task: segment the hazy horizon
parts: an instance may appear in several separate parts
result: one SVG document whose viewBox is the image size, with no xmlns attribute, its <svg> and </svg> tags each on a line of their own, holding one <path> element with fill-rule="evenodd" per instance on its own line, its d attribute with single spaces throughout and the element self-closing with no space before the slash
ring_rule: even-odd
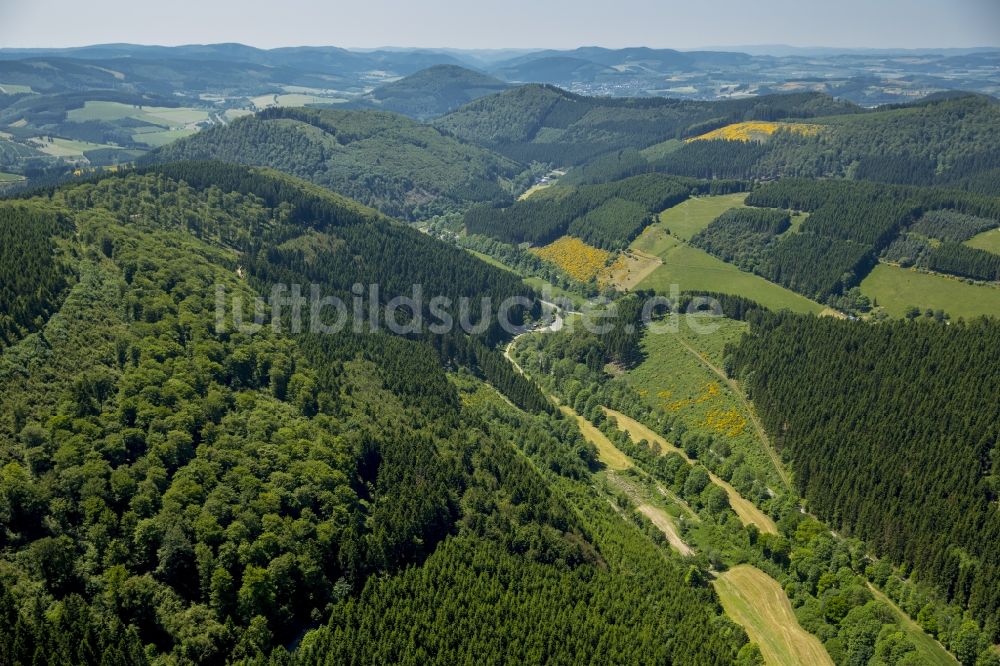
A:
<svg viewBox="0 0 1000 666">
<path fill-rule="evenodd" d="M 866 0 L 843 0 L 839 3 L 774 0 L 757 4 L 751 9 L 737 0 L 716 0 L 710 7 L 689 3 L 651 3 L 640 0 L 621 0 L 612 6 L 602 2 L 557 0 L 542 4 L 520 0 L 469 6 L 442 0 L 403 3 L 393 0 L 373 0 L 358 6 L 337 6 L 302 0 L 289 0 L 279 5 L 262 0 L 230 1 L 208 4 L 195 0 L 176 0 L 168 5 L 123 5 L 109 0 L 75 3 L 64 0 L 37 0 L 33 4 L 0 5 L 0 48 L 62 48 L 119 43 L 169 46 L 224 43 L 239 43 L 260 48 L 303 46 L 336 46 L 356 50 L 395 48 L 482 50 L 570 49 L 587 44 L 619 49 L 630 45 L 683 50 L 759 48 L 860 49 L 959 49 L 1000 47 L 1000 4 L 992 0 L 887 0 L 876 4 Z"/>
</svg>

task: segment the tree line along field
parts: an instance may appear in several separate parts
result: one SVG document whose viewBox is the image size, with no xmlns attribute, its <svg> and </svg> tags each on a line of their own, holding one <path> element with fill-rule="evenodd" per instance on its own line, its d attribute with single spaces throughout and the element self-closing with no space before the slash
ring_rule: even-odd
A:
<svg viewBox="0 0 1000 666">
<path fill-rule="evenodd" d="M 940 309 L 949 299 L 955 306 L 945 312 L 954 317 L 997 313 L 994 287 L 989 282 L 973 285 L 940 273 L 945 272 L 993 280 L 1000 265 L 1000 256 L 981 248 L 964 250 L 971 237 L 989 239 L 990 230 L 976 235 L 980 229 L 995 227 L 1000 213 L 993 198 L 960 193 L 845 182 L 780 181 L 745 194 L 692 198 L 659 214 L 657 222 L 633 241 L 632 248 L 658 255 L 664 262 L 640 285 L 662 291 L 675 282 L 684 288 L 739 293 L 775 308 L 802 309 L 794 297 L 781 296 L 782 288 L 773 282 L 841 308 L 864 295 L 895 317 L 911 306 Z M 740 216 L 747 203 L 791 212 L 791 225 L 764 231 L 752 230 Z M 938 273 L 901 272 L 876 265 L 876 254 L 881 250 L 884 256 L 897 256 L 911 246 L 921 248 L 917 265 Z M 945 239 L 930 245 L 920 234 L 930 233 Z M 758 208 L 754 216 L 780 215 Z"/>
<path fill-rule="evenodd" d="M 779 567 L 774 559 L 748 560 L 735 545 L 745 520 L 719 521 L 732 510 L 713 503 L 713 474 L 703 474 L 705 465 L 750 491 L 742 472 L 734 473 L 731 463 L 743 456 L 719 457 L 724 450 L 691 437 L 658 407 L 644 407 L 636 391 L 620 378 L 583 370 L 580 365 L 586 336 L 578 331 L 530 335 L 513 351 L 517 361 L 582 418 L 590 420 L 631 464 L 605 471 L 608 488 L 619 495 L 619 506 L 631 506 L 664 532 L 673 549 L 680 542 L 720 564 L 714 586 L 728 615 L 745 626 L 762 653 L 759 663 L 866 663 L 877 655 L 910 663 L 955 663 L 948 653 L 894 605 L 904 598 L 912 618 L 924 602 L 925 628 L 933 625 L 925 618 L 938 617 L 950 628 L 939 632 L 967 665 L 990 649 L 973 622 L 963 621 L 959 610 L 930 603 L 927 590 L 904 582 L 888 563 L 859 565 L 866 547 L 853 539 L 837 536 L 816 520 L 803 514 L 796 500 L 787 503 L 777 482 L 771 488 L 778 497 L 766 492 L 749 495 L 775 517 L 775 536 L 786 537 L 790 549 Z M 734 339 L 732 332 L 713 340 L 712 336 L 690 336 L 701 354 L 718 362 Z M 697 459 L 686 458 L 669 441 L 655 432 L 670 433 L 696 448 Z M 772 548 L 771 533 L 763 529 L 754 538 L 767 549 Z M 869 588 L 869 580 L 889 587 L 893 600 Z M 806 651 L 809 657 L 787 657 L 789 652 Z M 670 381 L 673 371 L 664 370 L 661 381 Z M 734 510 L 740 491 L 728 497 Z M 637 420 L 658 424 L 655 431 Z M 689 470 L 686 482 L 683 475 L 675 470 Z M 901 596 L 900 586 L 911 587 Z M 743 575 L 756 568 L 755 576 Z"/>
<path fill-rule="evenodd" d="M 821 305 L 759 276 L 742 270 L 684 242 L 705 228 L 724 211 L 743 205 L 746 193 L 728 195 L 695 197 L 662 212 L 653 226 L 649 227 L 633 241 L 632 248 L 658 256 L 664 262 L 637 286 L 652 289 L 661 293 L 669 293 L 670 287 L 675 284 L 685 291 L 707 291 L 738 294 L 752 299 L 774 309 L 790 309 L 794 311 L 819 313 L 824 309 Z"/>
<path fill-rule="evenodd" d="M 760 647 L 765 663 L 777 665 L 805 664 L 833 666 L 834 662 L 816 637 L 801 629 L 786 595 L 777 582 L 758 569 L 747 564 L 732 568 L 720 575 L 713 584 L 727 613 L 745 627 L 752 638 Z"/>
<path fill-rule="evenodd" d="M 754 569 L 757 575 L 751 579 L 741 575 L 741 568 L 720 575 L 714 585 L 729 616 L 747 629 L 753 640 L 763 647 L 765 663 L 831 663 L 822 645 L 799 626 L 779 585 L 764 572 Z M 663 492 L 656 499 L 644 492 L 634 476 L 626 477 L 617 473 L 635 469 L 635 464 L 604 432 L 566 404 L 560 408 L 578 422 L 585 438 L 596 446 L 599 459 L 607 466 L 609 483 L 614 487 L 623 488 L 637 510 L 665 534 L 672 548 L 686 556 L 694 554 L 677 533 L 676 518 L 656 505 L 663 504 Z M 691 464 L 696 464 L 682 452 L 646 426 L 620 412 L 602 406 L 605 414 L 638 446 L 643 442 L 657 444 L 662 454 L 679 453 Z M 710 473 L 711 482 L 725 489 L 734 510 L 745 525 L 752 525 L 765 534 L 777 534 L 777 528 L 772 520 L 743 498 L 732 486 Z M 697 520 L 697 515 L 677 495 L 671 495 L 667 506 Z M 770 595 L 758 595 L 761 584 L 777 590 L 784 605 Z M 789 654 L 820 659 L 811 661 L 782 661 Z M 733 339 L 733 331 L 720 335 L 723 340 Z M 724 343 L 713 339 L 712 350 Z M 741 603 L 733 603 L 732 598 L 741 599 Z"/>
<path fill-rule="evenodd" d="M 894 317 L 904 317 L 912 306 L 918 308 L 922 316 L 926 310 L 943 311 L 955 318 L 961 317 L 996 316 L 1000 311 L 1000 286 L 969 284 L 955 277 L 929 273 L 882 263 L 874 267 L 860 284 L 861 292 L 867 296 Z"/>
<path fill-rule="evenodd" d="M 980 249 L 1000 255 L 1000 229 L 992 229 L 981 233 L 965 241 L 965 244 L 971 247 Z"/>
</svg>

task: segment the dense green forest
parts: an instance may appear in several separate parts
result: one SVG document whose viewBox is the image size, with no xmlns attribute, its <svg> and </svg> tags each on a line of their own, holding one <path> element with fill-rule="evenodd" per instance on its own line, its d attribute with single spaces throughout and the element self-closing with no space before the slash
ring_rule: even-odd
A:
<svg viewBox="0 0 1000 666">
<path fill-rule="evenodd" d="M 994 99 L 970 95 L 922 102 L 897 108 L 877 109 L 869 112 L 808 119 L 820 131 L 805 133 L 778 131 L 765 142 L 720 140 L 691 142 L 664 156 L 646 160 L 645 170 L 634 164 L 629 166 L 633 171 L 652 170 L 693 177 L 710 178 L 842 177 L 896 184 L 953 187 L 984 194 L 998 195 L 997 174 L 1000 169 L 1000 146 L 992 129 L 1000 122 L 1000 107 Z"/>
<path fill-rule="evenodd" d="M 961 242 L 968 240 L 977 234 L 1000 225 L 1000 221 L 944 210 L 935 210 L 926 212 L 908 230 L 929 237 L 944 241 Z"/>
<path fill-rule="evenodd" d="M 56 308 L 72 277 L 72 266 L 58 246 L 69 234 L 71 226 L 65 216 L 47 210 L 12 204 L 2 204 L 0 208 L 0 349 L 18 339 L 29 330 L 37 329 Z"/>
<path fill-rule="evenodd" d="M 723 611 L 714 583 L 734 567 L 752 565 L 783 589 L 799 627 L 816 638 L 837 666 L 911 666 L 935 638 L 965 666 L 997 666 L 1000 623 L 1000 323 L 913 309 L 900 321 L 872 315 L 860 283 L 880 260 L 954 277 L 918 275 L 976 291 L 1000 280 L 1000 255 L 965 243 L 1000 224 L 1000 107 L 993 98 L 956 94 L 871 111 L 822 94 L 797 93 L 712 101 L 582 96 L 543 84 L 512 87 L 479 73 L 444 65 L 359 94 L 352 109 L 274 107 L 177 141 L 114 173 L 38 166 L 20 193 L 0 201 L 0 623 L 0 664 L 410 664 L 637 663 L 762 666 L 762 649 Z M 651 291 L 577 280 L 530 249 L 568 235 L 615 254 L 625 250 L 661 212 L 694 196 L 747 192 L 714 220 L 691 221 L 689 248 L 660 223 L 641 242 L 675 244 L 711 265 L 689 268 L 737 275 L 714 257 L 866 321 L 770 312 L 745 294 L 674 292 L 650 314 Z M 743 421 L 740 437 L 687 420 L 678 404 L 701 400 L 641 386 L 640 372 L 660 373 L 732 402 L 712 423 Z M 23 132 L 58 126 L 85 97 L 69 94 L 4 96 L 0 122 L 26 118 Z M 670 332 L 690 367 L 657 357 L 652 328 L 689 309 L 726 329 L 727 343 Z M 538 291 L 550 286 L 573 300 L 607 298 L 604 334 L 576 327 L 581 312 L 564 312 L 566 327 L 544 327 Z M 94 165 L 129 157 L 130 121 L 76 123 L 74 139 L 119 145 L 92 156 Z M 780 128 L 760 141 L 689 140 L 734 122 L 809 123 L 802 133 Z M 336 312 L 292 300 L 291 285 L 347 304 Z M 641 509 L 666 506 L 684 550 Z M 110 90 L 101 100 L 150 104 L 161 99 Z M 653 431 L 645 440 L 618 427 L 621 414 Z M 273 320 L 256 309 L 274 297 L 289 298 Z M 383 314 L 418 285 L 424 301 Z M 0 165 L 24 160 L 0 138 Z M 327 334 L 310 325 L 318 315 L 343 325 Z M 744 520 L 740 503 L 759 513 L 764 526 Z M 556 181 L 517 199 L 544 175 Z M 502 302 L 516 331 L 500 326 Z M 610 465 L 605 444 L 627 464 Z"/>
<path fill-rule="evenodd" d="M 437 127 L 521 162 L 539 161 L 563 166 L 580 165 L 581 174 L 572 176 L 577 183 L 616 179 L 652 170 L 696 178 L 772 179 L 779 177 L 843 177 L 897 184 L 946 186 L 995 196 L 1000 149 L 992 129 L 1000 120 L 1000 107 L 991 97 L 962 95 L 867 111 L 822 95 L 808 93 L 765 96 L 740 100 L 704 102 L 657 99 L 609 99 L 580 97 L 550 86 L 525 86 L 478 100 L 434 122 Z M 687 139 L 733 123 L 755 120 L 769 121 L 798 119 L 820 129 L 816 132 L 777 131 L 765 142 L 720 140 L 687 142 L 661 155 L 653 146 L 675 139 Z"/>
<path fill-rule="evenodd" d="M 754 314 L 750 335 L 731 351 L 730 368 L 743 379 L 769 432 L 793 462 L 797 485 L 813 510 L 838 530 L 862 537 L 881 554 L 912 567 L 913 576 L 936 585 L 943 595 L 970 609 L 995 640 L 1000 632 L 1000 562 L 996 545 L 1000 539 L 1000 514 L 996 511 L 1000 474 L 998 391 L 997 345 L 1000 328 L 995 321 L 984 320 L 948 325 L 931 322 L 892 322 L 874 326 L 823 318 Z"/>
<path fill-rule="evenodd" d="M 473 202 L 509 199 L 502 181 L 517 175 L 522 169 L 513 162 L 491 152 L 458 141 L 429 126 L 389 112 L 329 110 L 297 108 L 272 108 L 253 116 L 237 120 L 226 126 L 217 126 L 171 144 L 150 155 L 145 161 L 162 163 L 180 160 L 219 159 L 243 164 L 268 166 L 305 179 L 399 217 L 421 217 L 441 213 Z"/>
<path fill-rule="evenodd" d="M 761 270 L 761 265 L 779 235 L 785 232 L 790 227 L 790 217 L 787 212 L 775 209 L 735 208 L 726 211 L 691 239 L 691 243 L 726 261 L 737 265 L 744 270 L 755 272 Z"/>
<path fill-rule="evenodd" d="M 519 162 L 544 162 L 564 166 L 581 164 L 603 154 L 628 148 L 644 148 L 663 141 L 695 135 L 734 122 L 745 120 L 772 120 L 859 112 L 859 107 L 826 96 L 812 93 L 777 95 L 726 101 L 706 102 L 657 98 L 619 98 L 579 96 L 549 85 L 525 85 L 499 94 L 479 99 L 435 121 L 435 126 L 462 139 L 493 149 Z"/>
<path fill-rule="evenodd" d="M 508 84 L 493 77 L 455 65 L 436 65 L 384 85 L 380 86 L 351 106 L 368 107 L 402 114 L 420 120 L 425 120 L 442 115 L 478 98 L 503 91 L 508 88 Z"/>
<path fill-rule="evenodd" d="M 275 280 L 318 283 L 331 294 L 347 294 L 355 280 L 393 285 L 416 282 L 449 295 L 531 295 L 515 276 L 328 192 L 279 174 L 218 163 L 181 163 L 36 193 L 15 204 L 22 220 L 37 220 L 40 254 L 70 232 L 77 240 L 67 260 L 75 277 L 36 332 L 24 329 L 0 357 L 0 566 L 0 611 L 8 628 L 0 640 L 3 663 L 83 664 L 285 662 L 305 630 L 317 627 L 294 655 L 306 662 L 403 658 L 449 664 L 470 659 L 578 661 L 582 649 L 616 662 L 732 663 L 747 640 L 743 631 L 723 617 L 711 589 L 686 583 L 688 569 L 584 489 L 596 456 L 572 422 L 552 412 L 537 388 L 502 359 L 492 325 L 474 339 L 458 333 L 413 340 L 381 333 L 297 334 L 291 326 L 242 330 L 230 311 L 221 330 L 216 321 L 216 287 L 242 299 L 242 311 Z M 413 625 L 426 628 L 420 646 L 411 643 Z M 552 488 L 573 481 L 571 501 Z M 562 599 L 563 614 L 552 615 L 552 598 Z M 496 623 L 500 607 L 518 618 Z M 464 617 L 460 634 L 446 614 Z M 492 396 L 493 409 L 478 405 L 482 395 Z M 512 653 L 504 641 L 519 642 L 522 652 Z M 504 399 L 478 377 L 505 391 Z"/>
</svg>

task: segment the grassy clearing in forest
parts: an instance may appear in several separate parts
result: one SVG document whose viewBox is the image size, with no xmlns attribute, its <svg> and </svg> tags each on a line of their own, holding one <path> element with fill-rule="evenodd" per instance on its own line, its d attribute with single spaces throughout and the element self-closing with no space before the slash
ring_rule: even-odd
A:
<svg viewBox="0 0 1000 666">
<path fill-rule="evenodd" d="M 958 666 L 958 660 L 951 654 L 936 640 L 928 634 L 898 606 L 882 592 L 870 584 L 868 586 L 875 598 L 889 606 L 896 616 L 899 626 L 916 648 L 916 653 L 922 658 L 922 662 L 931 666 Z"/>
<path fill-rule="evenodd" d="M 713 196 L 693 197 L 661 212 L 658 217 L 658 224 L 665 228 L 671 234 L 683 240 L 688 240 L 714 220 L 725 211 L 737 207 L 743 207 L 747 192 Z"/>
<path fill-rule="evenodd" d="M 995 228 L 981 233 L 966 241 L 965 245 L 991 252 L 996 254 L 1000 254 L 1000 228 Z"/>
<path fill-rule="evenodd" d="M 678 285 L 681 291 L 708 291 L 740 295 L 752 299 L 773 310 L 785 309 L 802 313 L 819 313 L 824 307 L 803 296 L 754 274 L 745 272 L 697 248 L 678 242 L 661 254 L 663 265 L 655 270 L 637 286 L 642 289 L 652 289 L 660 293 L 669 294 L 672 285 Z"/>
<path fill-rule="evenodd" d="M 894 265 L 878 264 L 861 283 L 861 292 L 873 299 L 892 316 L 902 317 L 909 306 L 917 306 L 923 311 L 929 308 L 933 310 L 941 309 L 955 319 L 959 317 L 971 318 L 981 315 L 1000 316 L 1000 287 L 983 284 L 969 284 L 958 278 L 922 272 L 912 269 L 905 269 Z"/>
<path fill-rule="evenodd" d="M 727 615 L 743 626 L 751 640 L 757 643 L 766 663 L 771 666 L 787 666 L 805 664 L 812 666 L 833 666 L 833 661 L 817 637 L 805 631 L 799 624 L 788 599 L 778 582 L 762 571 L 749 565 L 738 565 L 721 574 L 713 584 Z"/>
</svg>

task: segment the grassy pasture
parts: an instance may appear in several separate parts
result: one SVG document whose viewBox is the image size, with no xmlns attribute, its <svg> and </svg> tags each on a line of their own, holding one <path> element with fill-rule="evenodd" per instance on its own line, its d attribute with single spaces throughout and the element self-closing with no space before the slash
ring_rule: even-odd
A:
<svg viewBox="0 0 1000 666">
<path fill-rule="evenodd" d="M 663 265 L 655 270 L 639 284 L 638 288 L 651 289 L 669 295 L 671 284 L 677 284 L 682 291 L 710 291 L 742 295 L 752 299 L 771 309 L 788 309 L 795 312 L 808 313 L 819 313 L 824 308 L 820 304 L 756 275 L 745 272 L 701 250 L 668 238 L 653 241 L 653 247 L 662 250 Z"/>
<path fill-rule="evenodd" d="M 14 84 L 0 83 L 0 94 L 6 94 L 10 95 L 21 94 L 25 94 L 34 93 L 33 89 L 29 86 Z"/>
<path fill-rule="evenodd" d="M 996 254 L 1000 254 L 1000 228 L 995 228 L 981 233 L 966 241 L 965 244 L 971 247 L 980 249 L 991 252 Z"/>
<path fill-rule="evenodd" d="M 109 147 L 105 145 L 56 137 L 52 137 L 51 142 L 44 139 L 39 139 L 33 146 L 42 152 L 55 157 L 82 157 L 84 152 L 86 151 Z"/>
<path fill-rule="evenodd" d="M 148 106 L 138 107 L 133 105 L 106 101 L 92 101 L 86 101 L 82 108 L 70 110 L 67 114 L 67 120 L 74 122 L 92 121 L 96 120 L 111 121 L 132 118 L 166 128 L 179 127 L 205 121 L 210 117 L 207 110 L 188 107 L 180 107 L 176 108 Z"/>
<path fill-rule="evenodd" d="M 658 223 L 673 235 L 686 241 L 703 229 L 726 210 L 737 207 L 743 207 L 747 193 L 737 193 L 727 195 L 696 197 L 688 199 L 674 207 L 662 211 L 658 217 Z"/>
<path fill-rule="evenodd" d="M 603 432 L 598 429 L 588 420 L 564 404 L 560 408 L 563 413 L 574 418 L 586 440 L 593 444 L 598 449 L 598 459 L 611 470 L 621 471 L 632 467 L 631 460 L 612 443 Z"/>
<path fill-rule="evenodd" d="M 178 139 L 193 135 L 198 131 L 192 128 L 181 128 L 179 129 L 172 129 L 154 132 L 137 133 L 133 135 L 133 140 L 151 147 L 156 148 L 167 144 Z"/>
<path fill-rule="evenodd" d="M 18 182 L 25 179 L 22 175 L 0 172 L 0 183 L 5 183 Z"/>
<path fill-rule="evenodd" d="M 781 586 L 764 572 L 749 565 L 739 565 L 721 574 L 713 584 L 727 615 L 744 627 L 750 639 L 758 644 L 766 664 L 770 666 L 786 666 L 804 664 L 812 666 L 833 666 L 833 662 L 818 638 L 802 629 Z"/>
<path fill-rule="evenodd" d="M 861 283 L 862 293 L 872 298 L 890 314 L 898 317 L 903 316 L 908 306 L 916 306 L 922 309 L 942 309 L 953 318 L 962 317 L 969 318 L 981 315 L 1000 316 L 1000 286 L 968 284 L 956 278 L 926 273 L 887 264 L 879 264 Z"/>
</svg>

